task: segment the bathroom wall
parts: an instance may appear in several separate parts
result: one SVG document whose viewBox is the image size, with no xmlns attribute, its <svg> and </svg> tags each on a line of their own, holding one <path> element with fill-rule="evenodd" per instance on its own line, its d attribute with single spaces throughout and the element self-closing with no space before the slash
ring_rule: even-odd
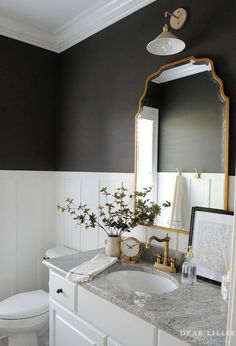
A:
<svg viewBox="0 0 236 346">
<path fill-rule="evenodd" d="M 132 193 L 134 189 L 134 174 L 124 173 L 113 173 L 91 172 L 56 172 L 56 203 L 63 206 L 67 197 L 73 198 L 78 203 L 88 204 L 88 207 L 97 215 L 97 207 L 99 204 L 104 202 L 100 193 L 101 188 L 106 186 L 110 192 L 114 192 L 115 189 L 123 185 L 128 191 L 128 193 Z M 59 210 L 56 214 L 56 235 L 57 245 L 61 246 L 64 245 L 82 251 L 92 249 L 100 248 L 104 247 L 104 242 L 106 238 L 106 233 L 98 228 L 86 230 L 83 226 L 76 226 L 75 221 L 66 213 L 62 214 Z"/>
<path fill-rule="evenodd" d="M 235 67 L 236 51 L 232 49 L 232 42 L 236 40 L 235 17 L 236 4 L 234 0 L 230 0 L 226 3 L 219 0 L 158 0 L 150 5 L 96 34 L 64 52 L 60 55 L 62 70 L 62 110 L 60 120 L 58 124 L 58 147 L 57 170 L 80 171 L 133 172 L 134 132 L 134 115 L 137 111 L 139 98 L 143 91 L 145 78 L 152 72 L 156 71 L 162 65 L 187 56 L 208 57 L 213 60 L 217 74 L 223 79 L 226 95 L 230 96 L 230 175 L 235 175 L 236 101 L 236 72 Z M 164 18 L 164 14 L 167 9 L 171 11 L 179 7 L 183 7 L 187 9 L 189 16 L 187 24 L 175 34 L 186 41 L 186 49 L 181 53 L 171 56 L 156 56 L 148 53 L 145 48 L 148 42 L 160 33 Z"/>
<path fill-rule="evenodd" d="M 1 279 L 0 290 L 0 300 L 18 292 L 40 288 L 48 289 L 47 269 L 42 266 L 42 259 L 47 248 L 52 247 L 55 243 L 55 214 L 56 210 L 55 203 L 55 172 L 25 171 L 6 171 L 0 171 L 0 242 L 0 275 Z"/>
<path fill-rule="evenodd" d="M 103 236 L 95 230 L 95 235 L 86 230 L 75 230 L 71 220 L 55 211 L 56 202 L 76 190 L 82 199 L 95 206 L 99 200 L 98 187 L 104 184 L 112 187 L 127 179 L 131 189 L 134 166 L 134 115 L 137 109 L 137 102 L 142 93 L 146 76 L 157 69 L 163 64 L 185 56 L 208 57 L 213 59 L 218 74 L 224 81 L 226 94 L 230 97 L 231 120 L 230 129 L 230 174 L 234 176 L 236 120 L 236 79 L 235 64 L 236 52 L 231 48 L 236 36 L 234 21 L 235 1 L 229 0 L 226 5 L 219 0 L 175 0 L 160 0 L 122 20 L 71 48 L 60 55 L 7 38 L 0 36 L 0 77 L 0 117 L 1 121 L 0 138 L 0 182 L 1 201 L 0 215 L 1 239 L 0 243 L 1 279 L 0 299 L 19 291 L 47 286 L 46 271 L 41 264 L 41 259 L 45 249 L 56 244 L 65 244 L 83 250 L 103 245 Z M 145 46 L 160 31 L 166 9 L 172 10 L 178 7 L 185 7 L 189 12 L 189 22 L 177 35 L 188 43 L 185 51 L 173 57 L 156 57 L 146 52 Z M 171 247 L 183 248 L 187 237 L 174 235 Z M 143 240 L 151 234 L 152 230 L 139 228 L 133 232 Z M 214 9 L 214 22 L 219 25 L 211 25 Z M 53 173 L 55 169 L 62 172 Z"/>
<path fill-rule="evenodd" d="M 1 51 L 0 58 L 0 151 L 0 169 L 5 170 L 9 169 L 18 170 L 55 170 L 55 152 L 56 148 L 55 133 L 55 127 L 58 111 L 57 87 L 58 85 L 58 55 L 49 51 L 23 43 L 19 41 L 0 36 L 0 47 Z"/>
<path fill-rule="evenodd" d="M 57 170 L 66 175 L 84 172 L 89 172 L 90 176 L 105 172 L 130 173 L 134 172 L 134 116 L 138 107 L 138 100 L 142 94 L 146 77 L 152 72 L 156 71 L 162 65 L 187 56 L 208 57 L 213 60 L 217 73 L 223 80 L 226 95 L 230 96 L 230 151 L 229 168 L 231 176 L 235 176 L 236 92 L 236 77 L 235 66 L 236 52 L 232 50 L 232 44 L 235 40 L 236 36 L 234 21 L 234 10 L 236 6 L 234 0 L 229 0 L 226 5 L 219 0 L 190 0 L 174 0 L 159 0 L 152 4 L 96 34 L 64 52 L 60 55 L 61 73 L 61 112 L 57 124 Z M 145 48 L 148 42 L 160 32 L 166 10 L 173 10 L 179 6 L 188 9 L 189 19 L 185 27 L 177 33 L 178 37 L 183 38 L 187 45 L 186 49 L 178 55 L 162 57 L 149 54 Z M 187 244 L 187 236 L 174 234 L 171 246 L 184 249 Z M 132 232 L 144 240 L 157 230 L 139 228 Z M 233 210 L 233 199 L 234 189 L 231 177 L 230 182 L 230 209 Z M 83 250 L 82 242 L 76 239 L 76 244 Z M 212 17 L 214 12 L 214 21 L 222 25 L 212 25 Z M 68 233 L 69 225 L 61 234 Z M 92 237 L 90 246 L 94 246 L 94 241 Z M 58 241 L 62 244 L 62 235 Z M 81 237 L 79 232 L 75 237 Z M 219 45 L 219 40 L 224 43 Z M 93 206 L 97 200 L 97 194 Z M 95 243 L 101 242 L 96 239 Z"/>
<path fill-rule="evenodd" d="M 69 196 L 79 203 L 87 203 L 97 215 L 97 205 L 101 202 L 101 196 L 98 191 L 104 186 L 108 187 L 109 191 L 114 191 L 114 189 L 122 184 L 131 193 L 133 192 L 134 184 L 134 174 L 123 173 L 75 172 L 56 172 L 56 198 L 57 204 L 64 205 L 65 199 Z M 93 229 L 89 229 L 87 230 L 83 227 L 76 225 L 74 220 L 66 213 L 62 214 L 59 210 L 56 214 L 56 232 L 57 246 L 61 246 L 65 245 L 71 248 L 82 251 L 104 247 L 104 242 L 107 236 L 103 230 Z M 129 233 L 124 234 L 127 236 L 135 236 L 141 241 L 146 242 L 148 237 L 154 234 L 157 234 L 157 229 L 152 229 L 148 227 L 138 226 Z M 183 250 L 187 243 L 188 237 L 182 234 L 172 233 L 170 245 L 173 249 Z M 158 236 L 165 236 L 166 231 L 158 230 Z"/>
<path fill-rule="evenodd" d="M 96 214 L 96 206 L 101 202 L 101 198 L 99 191 L 104 185 L 111 191 L 122 184 L 127 188 L 129 192 L 133 192 L 134 182 L 134 174 L 124 173 L 83 172 L 56 172 L 56 204 L 63 205 L 67 197 L 70 197 L 79 203 L 87 203 Z M 63 214 L 57 210 L 56 215 L 56 242 L 57 246 L 61 246 L 65 245 L 71 248 L 82 251 L 104 247 L 104 242 L 106 235 L 104 231 L 96 229 L 91 229 L 87 230 L 80 226 L 76 226 L 74 220 L 66 213 Z M 166 235 L 166 231 L 159 229 L 142 226 L 138 226 L 129 233 L 125 234 L 128 236 L 135 236 L 141 241 L 146 242 L 149 237 L 153 235 L 157 235 L 161 237 Z M 168 231 L 171 237 L 170 246 L 172 249 L 176 249 L 180 251 L 185 251 L 188 243 L 188 235 Z M 235 178 L 230 176 L 229 210 L 234 211 L 234 188 Z"/>
<path fill-rule="evenodd" d="M 41 264 L 45 249 L 55 244 L 55 172 L 55 152 L 56 148 L 55 133 L 55 125 L 57 113 L 58 54 L 23 43 L 19 41 L 0 36 L 0 126 L 0 247 L 0 300 L 17 292 L 41 288 L 47 289 L 47 270 Z"/>
</svg>

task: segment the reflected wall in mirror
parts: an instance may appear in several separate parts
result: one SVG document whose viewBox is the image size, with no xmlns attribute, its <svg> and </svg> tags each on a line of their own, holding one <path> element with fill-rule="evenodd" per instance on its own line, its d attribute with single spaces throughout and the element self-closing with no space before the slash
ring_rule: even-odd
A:
<svg viewBox="0 0 236 346">
<path fill-rule="evenodd" d="M 163 228 L 170 228 L 179 232 L 189 230 L 191 209 L 196 206 L 223 209 L 227 209 L 228 197 L 228 140 L 229 118 L 229 99 L 224 93 L 222 80 L 215 73 L 213 62 L 207 58 L 198 59 L 193 57 L 189 57 L 163 66 L 156 72 L 150 75 L 146 80 L 144 92 L 139 102 L 139 107 L 136 117 L 136 158 L 135 162 L 136 178 L 136 191 L 152 185 L 152 199 L 160 205 L 167 200 L 171 202 L 172 206 L 163 211 L 161 216 L 156 219 L 156 226 Z"/>
</svg>

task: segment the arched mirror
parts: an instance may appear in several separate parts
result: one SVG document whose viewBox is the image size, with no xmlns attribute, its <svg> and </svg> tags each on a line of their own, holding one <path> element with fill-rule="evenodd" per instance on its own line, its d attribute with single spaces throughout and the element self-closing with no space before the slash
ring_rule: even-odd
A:
<svg viewBox="0 0 236 346">
<path fill-rule="evenodd" d="M 169 228 L 178 232 L 184 232 L 189 230 L 190 218 L 192 207 L 197 206 L 221 209 L 227 209 L 228 195 L 228 139 L 229 117 L 229 99 L 224 93 L 222 80 L 215 73 L 213 62 L 207 58 L 198 59 L 190 57 L 162 66 L 159 70 L 148 77 L 145 84 L 144 92 L 139 102 L 138 111 L 136 115 L 136 157 L 135 164 L 136 178 L 135 189 L 139 191 L 143 188 L 152 186 L 152 199 L 160 205 L 167 200 L 171 202 L 172 206 L 163 211 L 156 221 L 157 226 L 164 229 Z"/>
</svg>

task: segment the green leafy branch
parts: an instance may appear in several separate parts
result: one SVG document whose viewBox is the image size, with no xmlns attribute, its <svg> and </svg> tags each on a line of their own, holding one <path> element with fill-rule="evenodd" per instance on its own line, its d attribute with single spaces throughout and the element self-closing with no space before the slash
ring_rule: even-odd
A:
<svg viewBox="0 0 236 346">
<path fill-rule="evenodd" d="M 61 212 L 68 212 L 78 225 L 82 225 L 86 228 L 93 228 L 98 227 L 104 230 L 109 236 L 120 236 L 125 232 L 130 232 L 132 228 L 136 227 L 139 224 L 153 224 L 157 216 L 161 214 L 162 208 L 170 207 L 170 202 L 164 203 L 160 206 L 146 197 L 151 192 L 152 188 L 147 188 L 142 191 L 127 195 L 127 190 L 123 186 L 116 188 L 113 194 L 108 191 L 107 187 L 103 187 L 100 191 L 105 198 L 105 204 L 98 206 L 98 216 L 88 208 L 87 204 L 76 204 L 73 199 L 69 198 L 66 199 L 65 206 L 61 207 L 59 204 L 57 207 Z M 135 209 L 129 207 L 130 203 L 135 199 L 136 200 Z"/>
</svg>

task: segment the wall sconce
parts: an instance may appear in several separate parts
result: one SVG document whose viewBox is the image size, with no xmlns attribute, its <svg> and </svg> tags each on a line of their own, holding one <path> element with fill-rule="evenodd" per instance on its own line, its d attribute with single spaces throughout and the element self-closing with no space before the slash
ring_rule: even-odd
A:
<svg viewBox="0 0 236 346">
<path fill-rule="evenodd" d="M 152 41 L 147 45 L 147 50 L 151 53 L 157 55 L 170 55 L 178 53 L 182 51 L 185 47 L 185 42 L 179 39 L 169 31 L 169 26 L 167 23 L 167 17 L 170 16 L 170 27 L 176 30 L 182 28 L 185 23 L 187 19 L 187 14 L 186 10 L 182 8 L 178 8 L 172 13 L 168 11 L 165 12 L 165 24 L 160 35 L 159 35 Z"/>
</svg>

